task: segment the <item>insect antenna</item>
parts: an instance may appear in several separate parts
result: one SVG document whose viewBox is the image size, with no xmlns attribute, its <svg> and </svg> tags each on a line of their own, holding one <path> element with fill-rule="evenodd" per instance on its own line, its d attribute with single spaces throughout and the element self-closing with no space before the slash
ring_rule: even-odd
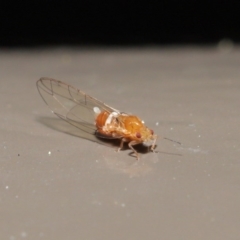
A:
<svg viewBox="0 0 240 240">
<path fill-rule="evenodd" d="M 168 140 L 170 141 L 178 144 L 181 145 L 181 143 L 177 141 L 167 138 L 163 138 L 163 139 Z"/>
</svg>

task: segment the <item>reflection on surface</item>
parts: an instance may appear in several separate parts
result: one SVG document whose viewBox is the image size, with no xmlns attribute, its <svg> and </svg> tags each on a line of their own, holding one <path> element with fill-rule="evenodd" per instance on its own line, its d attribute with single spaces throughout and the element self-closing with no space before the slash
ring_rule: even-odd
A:
<svg viewBox="0 0 240 240">
<path fill-rule="evenodd" d="M 127 144 L 124 145 L 124 149 L 118 153 L 116 151 L 120 143 L 118 139 L 107 139 L 97 138 L 95 135 L 82 131 L 69 123 L 57 118 L 45 117 L 38 117 L 37 121 L 52 129 L 74 136 L 89 140 L 95 142 L 102 144 L 97 147 L 101 149 L 100 150 L 101 154 L 107 167 L 117 172 L 126 174 L 130 177 L 137 177 L 144 176 L 150 173 L 153 169 L 152 164 L 159 162 L 159 154 L 164 155 L 174 155 L 181 156 L 181 154 L 166 152 L 163 151 L 149 152 L 149 148 L 141 144 L 134 146 L 134 147 L 140 154 L 140 160 L 136 160 L 134 153 L 128 148 Z M 104 145 L 112 148 L 100 147 Z"/>
<path fill-rule="evenodd" d="M 122 173 L 127 175 L 130 177 L 139 177 L 144 176 L 150 173 L 153 169 L 153 163 L 157 163 L 159 159 L 158 160 L 158 155 L 157 153 L 153 153 L 151 152 L 146 154 L 142 154 L 141 153 L 139 161 L 138 159 L 137 161 L 134 155 L 132 156 L 133 151 L 129 150 L 130 152 L 131 153 L 127 153 L 127 151 L 117 153 L 116 151 L 112 151 L 112 149 L 106 148 L 99 146 L 101 153 L 102 156 L 107 167 L 113 170 L 118 173 Z"/>
</svg>

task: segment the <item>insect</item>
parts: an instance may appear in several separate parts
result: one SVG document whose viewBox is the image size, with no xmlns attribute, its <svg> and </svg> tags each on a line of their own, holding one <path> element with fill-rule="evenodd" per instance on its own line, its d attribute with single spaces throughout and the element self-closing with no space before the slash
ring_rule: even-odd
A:
<svg viewBox="0 0 240 240">
<path fill-rule="evenodd" d="M 124 142 L 128 142 L 128 146 L 132 149 L 135 154 L 137 159 L 139 159 L 139 155 L 133 146 L 142 143 L 146 144 L 150 143 L 151 151 L 154 151 L 156 144 L 157 137 L 152 130 L 145 126 L 143 122 L 136 116 L 127 114 L 115 109 L 75 88 L 68 84 L 54 79 L 43 77 L 38 80 L 36 84 L 39 92 L 44 101 L 57 116 L 85 132 L 88 134 L 94 135 L 98 138 L 107 139 L 119 139 L 120 141 L 119 151 L 123 148 Z"/>
</svg>

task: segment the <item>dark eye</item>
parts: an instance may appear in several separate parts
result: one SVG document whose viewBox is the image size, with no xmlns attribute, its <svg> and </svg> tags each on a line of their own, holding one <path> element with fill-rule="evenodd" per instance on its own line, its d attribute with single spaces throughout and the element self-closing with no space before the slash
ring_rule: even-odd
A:
<svg viewBox="0 0 240 240">
<path fill-rule="evenodd" d="M 141 138 L 141 133 L 137 132 L 136 135 L 137 138 Z"/>
<path fill-rule="evenodd" d="M 154 131 L 150 129 L 151 134 L 153 135 L 154 133 Z"/>
</svg>

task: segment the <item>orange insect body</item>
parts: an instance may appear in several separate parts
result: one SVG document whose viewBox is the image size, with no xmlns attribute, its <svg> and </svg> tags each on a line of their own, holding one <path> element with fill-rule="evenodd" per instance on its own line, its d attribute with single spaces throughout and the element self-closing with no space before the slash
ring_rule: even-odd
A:
<svg viewBox="0 0 240 240">
<path fill-rule="evenodd" d="M 153 131 L 147 128 L 140 119 L 136 116 L 132 115 L 118 114 L 112 115 L 109 113 L 105 111 L 104 111 L 97 115 L 96 119 L 96 123 L 97 131 L 102 134 L 105 135 L 114 137 L 121 136 L 125 137 L 126 138 L 130 140 L 128 141 L 134 140 L 138 141 L 151 140 L 153 135 Z"/>
<path fill-rule="evenodd" d="M 43 99 L 50 108 L 57 116 L 80 129 L 81 130 L 91 135 L 95 135 L 99 138 L 103 137 L 112 139 L 112 138 L 121 140 L 120 146 L 118 150 L 122 149 L 124 142 L 128 142 L 128 146 L 133 150 L 138 160 L 139 156 L 137 152 L 133 147 L 135 145 L 150 142 L 152 151 L 154 150 L 157 138 L 157 135 L 154 135 L 153 131 L 145 126 L 143 122 L 136 116 L 123 113 L 86 94 L 83 92 L 63 82 L 49 78 L 42 78 L 37 81 L 38 90 Z"/>
<path fill-rule="evenodd" d="M 115 138 L 121 138 L 122 140 L 119 150 L 123 147 L 123 142 L 129 142 L 129 146 L 136 154 L 138 159 L 138 154 L 132 146 L 138 144 L 148 141 L 153 141 L 152 150 L 154 148 L 157 136 L 153 132 L 152 130 L 146 127 L 143 123 L 137 116 L 114 112 L 110 113 L 106 111 L 103 111 L 99 113 L 98 109 L 95 109 L 96 113 L 96 122 L 97 132 L 103 135 L 108 136 Z"/>
</svg>

